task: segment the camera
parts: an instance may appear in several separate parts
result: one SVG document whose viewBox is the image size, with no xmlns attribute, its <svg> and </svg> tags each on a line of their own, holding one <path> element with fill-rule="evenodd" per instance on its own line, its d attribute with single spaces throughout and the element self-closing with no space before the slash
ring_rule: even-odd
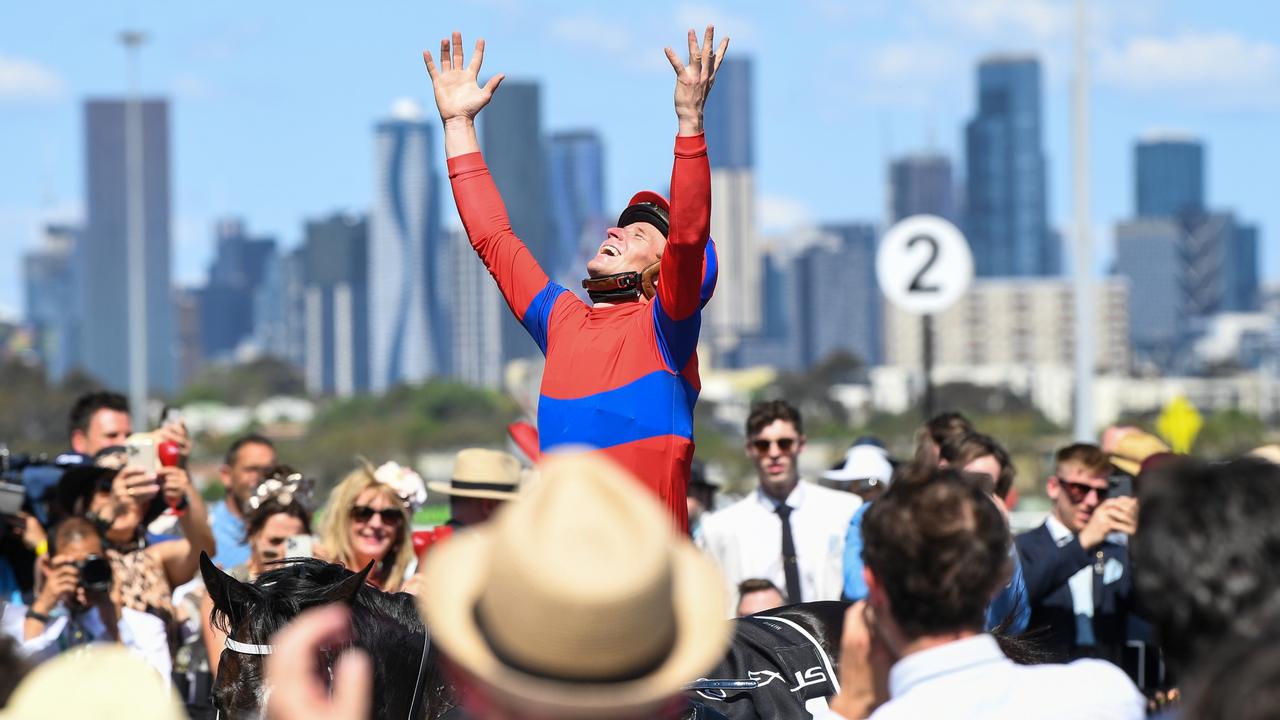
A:
<svg viewBox="0 0 1280 720">
<path fill-rule="evenodd" d="M 1109 489 L 1108 493 L 1108 497 L 1134 497 L 1134 477 L 1122 471 L 1114 471 L 1108 478 Z"/>
<path fill-rule="evenodd" d="M 92 554 L 70 565 L 77 568 L 79 575 L 79 585 L 89 593 L 101 594 L 109 592 L 112 585 L 113 575 L 110 563 L 106 558 L 100 555 Z"/>
</svg>

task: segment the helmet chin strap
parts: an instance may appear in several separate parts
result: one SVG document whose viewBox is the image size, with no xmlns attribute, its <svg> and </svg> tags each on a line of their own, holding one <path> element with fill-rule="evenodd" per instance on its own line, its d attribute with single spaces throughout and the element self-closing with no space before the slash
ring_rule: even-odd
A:
<svg viewBox="0 0 1280 720">
<path fill-rule="evenodd" d="M 642 295 L 647 299 L 652 299 L 656 295 L 660 261 L 645 268 L 642 272 L 630 271 L 593 278 L 583 279 L 582 285 L 593 302 L 622 302 L 636 300 Z"/>
</svg>

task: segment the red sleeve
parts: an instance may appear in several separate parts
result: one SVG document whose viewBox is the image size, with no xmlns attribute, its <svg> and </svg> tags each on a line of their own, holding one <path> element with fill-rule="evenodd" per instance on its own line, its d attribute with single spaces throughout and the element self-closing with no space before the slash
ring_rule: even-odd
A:
<svg viewBox="0 0 1280 720">
<path fill-rule="evenodd" d="M 481 154 L 476 152 L 448 159 L 449 176 L 455 201 L 470 243 L 496 281 L 510 309 L 521 322 L 536 296 L 548 287 L 549 279 L 530 251 L 512 230 L 505 207 Z"/>
<path fill-rule="evenodd" d="M 704 268 L 704 254 L 709 237 L 711 198 L 710 173 L 704 134 L 676 137 L 670 196 L 671 211 L 667 246 L 661 262 L 658 289 L 658 297 L 661 307 L 672 320 L 679 321 L 691 316 L 700 309 Z"/>
</svg>

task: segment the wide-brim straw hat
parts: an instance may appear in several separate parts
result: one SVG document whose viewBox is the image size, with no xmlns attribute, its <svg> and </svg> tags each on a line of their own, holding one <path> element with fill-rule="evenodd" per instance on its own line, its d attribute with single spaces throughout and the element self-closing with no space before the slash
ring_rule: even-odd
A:
<svg viewBox="0 0 1280 720">
<path fill-rule="evenodd" d="M 0 714 L 0 719 L 35 720 L 70 718 L 100 718 L 106 720 L 184 720 L 187 716 L 167 680 L 133 652 L 117 645 L 95 644 L 72 649 L 39 666 L 19 685 Z"/>
<path fill-rule="evenodd" d="M 506 452 L 483 449 L 464 449 L 456 455 L 452 476 L 448 482 L 430 481 L 427 487 L 433 492 L 453 496 L 485 499 L 508 500 L 515 497 L 520 486 L 521 466 L 518 458 Z"/>
<path fill-rule="evenodd" d="M 727 600 L 719 570 L 682 536 L 650 493 L 623 469 L 596 454 L 549 456 L 539 467 L 539 479 L 521 495 L 521 501 L 504 506 L 489 523 L 459 534 L 429 556 L 425 568 L 426 591 L 418 598 L 424 619 L 446 656 L 505 705 L 560 718 L 600 718 L 651 713 L 723 659 L 732 629 L 722 613 Z"/>
<path fill-rule="evenodd" d="M 1134 431 L 1127 433 L 1120 438 L 1110 456 L 1110 461 L 1112 465 L 1125 472 L 1136 477 L 1141 472 L 1142 464 L 1148 457 L 1160 453 L 1169 453 L 1170 447 L 1156 436 L 1142 431 Z"/>
</svg>

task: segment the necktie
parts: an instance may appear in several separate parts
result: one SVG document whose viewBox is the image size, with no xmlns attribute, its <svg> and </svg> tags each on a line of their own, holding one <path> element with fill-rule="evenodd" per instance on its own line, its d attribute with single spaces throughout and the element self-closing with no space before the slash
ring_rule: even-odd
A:
<svg viewBox="0 0 1280 720">
<path fill-rule="evenodd" d="M 777 506 L 776 511 L 780 518 L 781 524 L 782 559 L 785 576 L 787 603 L 792 604 L 802 602 L 800 581 L 794 541 L 789 518 L 792 511 L 791 507 L 784 503 Z"/>
</svg>

